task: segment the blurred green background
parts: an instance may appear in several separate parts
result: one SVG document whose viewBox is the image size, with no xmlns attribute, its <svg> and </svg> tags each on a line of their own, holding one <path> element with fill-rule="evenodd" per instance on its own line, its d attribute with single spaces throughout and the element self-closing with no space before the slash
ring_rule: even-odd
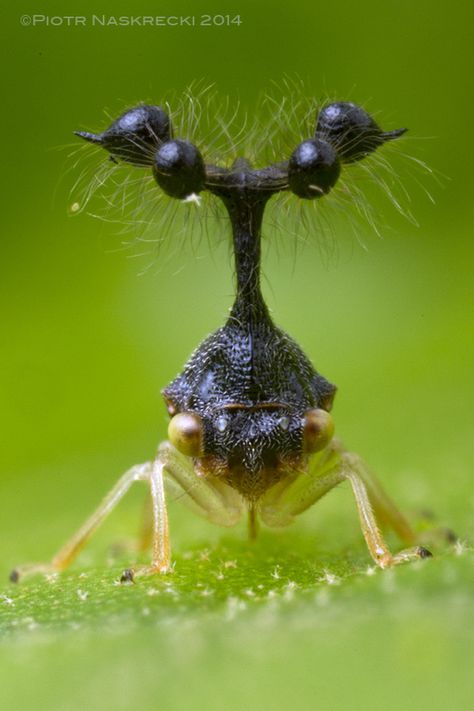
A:
<svg viewBox="0 0 474 711">
<path fill-rule="evenodd" d="M 47 0 L 40 9 L 28 2 L 8 10 L 1 26 L 4 72 L 2 203 L 0 397 L 1 466 L 0 575 L 4 581 L 13 564 L 48 557 L 130 464 L 149 458 L 167 429 L 160 393 L 202 338 L 222 323 L 231 302 L 232 264 L 225 246 L 212 247 L 214 234 L 193 250 L 171 243 L 155 261 L 124 249 L 116 225 L 68 213 L 69 192 L 77 177 L 72 159 L 59 147 L 72 143 L 71 130 L 105 128 L 104 108 L 115 114 L 142 100 L 159 103 L 161 96 L 201 78 L 214 82 L 222 93 L 237 94 L 250 115 L 260 93 L 285 74 L 301 76 L 311 96 L 332 95 L 370 106 L 387 129 L 403 126 L 411 128 L 402 150 L 427 162 L 441 179 L 397 165 L 419 227 L 402 218 L 380 193 L 373 197 L 375 211 L 384 214 L 383 240 L 368 229 L 362 234 L 367 250 L 341 232 L 339 258 L 322 262 L 312 234 L 295 259 L 293 248 L 265 248 L 265 292 L 278 323 L 300 342 L 319 370 L 339 387 L 335 410 L 337 432 L 377 470 L 388 489 L 407 511 L 428 507 L 469 542 L 473 535 L 472 454 L 472 95 L 468 92 L 472 4 L 397 1 L 330 4 L 305 0 L 282 4 L 202 2 L 93 4 L 90 0 L 68 6 Z M 292 594 L 285 609 L 264 604 L 252 610 L 234 594 L 201 612 L 199 598 L 171 609 L 157 605 L 145 624 L 132 590 L 117 599 L 113 619 L 104 612 L 99 635 L 90 624 L 50 629 L 28 615 L 3 642 L 0 693 L 17 708 L 92 709 L 143 707 L 184 708 L 380 708 L 468 708 L 472 640 L 464 621 L 472 614 L 472 557 L 434 562 L 428 572 L 395 571 L 397 576 L 338 586 L 320 600 Z M 349 493 L 341 490 L 304 517 L 296 533 L 277 537 L 283 569 L 293 547 L 319 539 L 330 565 L 355 547 L 361 569 L 368 564 Z M 22 26 L 19 17 L 36 13 L 52 16 L 241 14 L 241 26 L 195 28 Z M 222 533 L 171 506 L 173 540 L 178 557 L 194 545 L 220 546 Z M 109 538 L 133 532 L 140 503 L 139 494 L 131 496 L 81 563 L 101 567 Z M 42 596 L 41 585 L 16 591 L 4 583 L 0 606 L 9 630 L 15 627 L 15 594 L 19 611 Z M 244 539 L 244 528 L 224 534 L 230 548 Z"/>
</svg>

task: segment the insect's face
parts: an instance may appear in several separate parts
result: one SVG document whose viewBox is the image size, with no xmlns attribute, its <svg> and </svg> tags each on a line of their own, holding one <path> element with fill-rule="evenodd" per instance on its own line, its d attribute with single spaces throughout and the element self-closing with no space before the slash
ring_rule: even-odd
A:
<svg viewBox="0 0 474 711">
<path fill-rule="evenodd" d="M 225 463 L 230 472 L 242 467 L 252 474 L 264 468 L 277 470 L 287 456 L 301 453 L 302 429 L 302 419 L 299 414 L 286 409 L 275 409 L 260 408 L 252 409 L 243 408 L 218 410 L 206 429 L 204 445 L 208 452 Z"/>
<path fill-rule="evenodd" d="M 249 498 L 257 497 L 271 485 L 281 479 L 288 471 L 303 467 L 308 455 L 324 448 L 332 438 L 334 430 L 333 422 L 329 413 L 321 409 L 313 409 L 302 412 L 295 408 L 263 405 L 251 407 L 235 405 L 219 408 L 204 417 L 190 412 L 177 414 L 171 420 L 168 432 L 170 440 L 182 453 L 195 458 L 197 469 L 202 475 L 221 476 L 232 486 Z"/>
</svg>

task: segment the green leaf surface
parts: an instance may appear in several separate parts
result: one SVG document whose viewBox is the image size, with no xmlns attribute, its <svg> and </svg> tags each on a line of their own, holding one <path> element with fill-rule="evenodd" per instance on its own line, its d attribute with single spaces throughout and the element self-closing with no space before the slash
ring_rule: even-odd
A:
<svg viewBox="0 0 474 711">
<path fill-rule="evenodd" d="M 363 547 L 325 554 L 307 537 L 293 531 L 283 537 L 266 534 L 255 545 L 230 537 L 212 547 L 196 546 L 175 556 L 175 572 L 122 585 L 117 581 L 130 556 L 121 552 L 110 567 L 98 565 L 74 572 L 33 579 L 17 585 L 4 586 L 0 599 L 1 658 L 3 671 L 2 696 L 17 708 L 80 709 L 128 709 L 131 701 L 139 707 L 170 708 L 240 709 L 247 704 L 251 709 L 328 707 L 399 708 L 401 697 L 405 709 L 469 708 L 469 671 L 472 663 L 474 552 L 459 543 L 432 559 L 381 571 L 370 565 Z M 20 684 L 15 668 L 28 669 L 28 683 Z"/>
</svg>

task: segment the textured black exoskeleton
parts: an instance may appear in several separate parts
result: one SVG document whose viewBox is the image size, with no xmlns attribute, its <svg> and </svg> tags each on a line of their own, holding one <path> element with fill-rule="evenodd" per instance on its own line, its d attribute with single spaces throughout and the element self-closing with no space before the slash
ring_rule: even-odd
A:
<svg viewBox="0 0 474 711">
<path fill-rule="evenodd" d="M 171 198 L 199 201 L 199 192 L 209 191 L 224 203 L 232 228 L 236 278 L 236 298 L 226 323 L 197 348 L 182 371 L 163 391 L 170 418 L 169 441 L 162 444 L 155 459 L 128 471 L 74 538 L 56 555 L 48 569 L 62 569 L 68 565 L 88 537 L 136 479 L 150 482 L 153 516 L 149 529 L 154 551 L 151 565 L 140 569 L 141 574 L 170 570 L 170 553 L 165 495 L 176 496 L 215 523 L 232 526 L 246 509 L 249 513 L 250 535 L 255 536 L 257 518 L 272 526 L 286 525 L 341 481 L 350 480 L 360 515 L 362 529 L 372 558 L 382 567 L 429 554 L 419 546 L 391 555 L 378 528 L 375 513 L 408 542 L 415 542 L 411 528 L 357 456 L 347 451 L 334 437 L 330 412 L 336 388 L 316 371 L 299 346 L 273 323 L 260 290 L 261 227 L 267 202 L 277 193 L 288 190 L 302 199 L 322 199 L 338 181 L 342 164 L 361 160 L 384 144 L 400 136 L 406 129 L 384 132 L 363 109 L 347 101 L 326 105 L 316 117 L 314 135 L 303 139 L 286 159 L 263 168 L 253 168 L 245 158 L 237 158 L 230 168 L 209 164 L 194 143 L 174 136 L 170 120 L 163 108 L 142 105 L 124 113 L 101 135 L 79 132 L 79 136 L 106 149 L 114 159 L 150 170 L 159 187 Z M 15 580 L 20 573 L 46 569 L 42 565 L 15 571 Z M 123 579 L 134 579 L 129 570 Z"/>
</svg>

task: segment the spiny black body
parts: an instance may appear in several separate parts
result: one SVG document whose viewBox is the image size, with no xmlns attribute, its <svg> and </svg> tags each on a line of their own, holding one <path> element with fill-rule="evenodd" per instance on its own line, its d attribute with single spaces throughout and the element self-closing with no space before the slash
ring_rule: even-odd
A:
<svg viewBox="0 0 474 711">
<path fill-rule="evenodd" d="M 227 323 L 199 346 L 181 374 L 163 392 L 173 412 L 191 411 L 198 413 L 204 421 L 204 456 L 197 464 L 198 471 L 219 473 L 249 498 L 257 496 L 283 475 L 287 466 L 293 466 L 302 453 L 302 429 L 304 413 L 308 409 L 329 404 L 335 391 L 334 386 L 316 372 L 298 345 L 274 324 L 262 297 L 259 280 L 261 226 L 264 208 L 272 192 L 260 190 L 257 171 L 252 171 L 247 162 L 239 161 L 227 175 L 229 188 L 220 186 L 216 191 L 223 199 L 231 218 L 236 260 L 237 295 Z"/>
<path fill-rule="evenodd" d="M 299 346 L 273 323 L 260 290 L 261 228 L 266 203 L 277 192 L 288 189 L 302 199 L 318 199 L 329 192 L 339 177 L 341 164 L 360 160 L 386 141 L 396 138 L 403 130 L 384 133 L 363 109 L 346 101 L 324 107 L 318 117 L 313 137 L 302 141 L 287 160 L 261 169 L 253 169 L 245 159 L 237 159 L 230 169 L 206 164 L 198 149 L 187 141 L 172 138 L 172 126 L 160 107 L 144 106 L 124 114 L 103 134 L 80 133 L 86 140 L 102 144 L 114 157 L 138 166 L 150 166 L 158 185 L 169 195 L 178 199 L 194 198 L 203 190 L 208 190 L 223 201 L 232 225 L 236 275 L 236 299 L 226 324 L 205 340 L 193 354 L 181 373 L 163 392 L 170 416 L 189 412 L 199 424 L 201 441 L 194 463 L 197 474 L 222 478 L 251 502 L 255 501 L 271 486 L 288 473 L 305 467 L 307 455 L 304 439 L 308 411 L 330 411 L 336 388 L 315 370 Z M 133 132 L 134 121 L 137 125 L 136 137 Z"/>
</svg>

